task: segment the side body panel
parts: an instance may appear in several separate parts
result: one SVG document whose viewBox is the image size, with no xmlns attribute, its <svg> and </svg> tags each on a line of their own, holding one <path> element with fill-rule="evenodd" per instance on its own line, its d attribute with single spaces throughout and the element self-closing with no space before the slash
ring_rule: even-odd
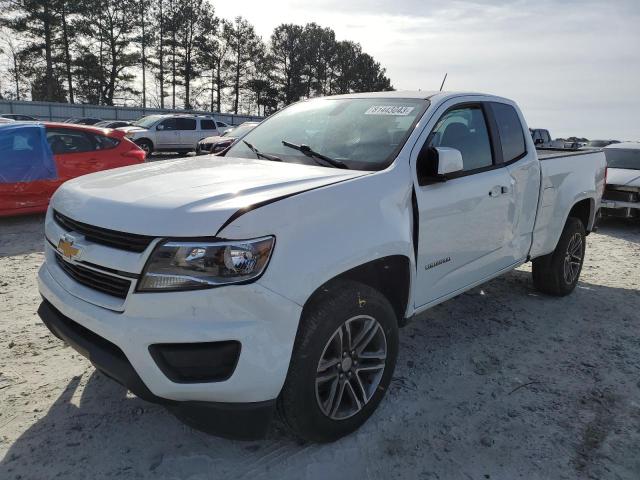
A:
<svg viewBox="0 0 640 480">
<path fill-rule="evenodd" d="M 505 103 L 515 108 L 522 124 L 527 153 L 516 161 L 506 164 L 497 163 L 492 169 L 468 174 L 464 176 L 422 186 L 418 182 L 414 165 L 411 170 L 417 194 L 420 217 L 420 227 L 416 282 L 414 292 L 415 309 L 423 309 L 486 280 L 525 261 L 530 247 L 540 182 L 539 165 L 528 129 L 516 105 L 512 102 L 498 97 L 469 95 L 450 99 L 437 106 L 421 134 L 411 154 L 411 164 L 416 165 L 419 152 L 434 127 L 445 112 L 460 105 L 488 102 Z"/>
<path fill-rule="evenodd" d="M 586 230 L 590 231 L 593 227 L 605 184 L 606 161 L 603 152 L 599 151 L 582 155 L 573 155 L 565 157 L 556 157 L 540 162 L 542 175 L 541 197 L 539 202 L 530 256 L 534 258 L 547 254 L 553 251 L 559 239 L 570 211 L 580 201 L 587 200 L 591 201 L 590 216 Z"/>
<path fill-rule="evenodd" d="M 225 238 L 250 238 L 267 234 L 275 234 L 276 242 L 269 266 L 258 283 L 302 306 L 315 290 L 330 279 L 352 268 L 389 255 L 402 255 L 408 257 L 413 267 L 411 187 L 407 161 L 399 161 L 387 170 L 303 193 L 270 204 L 244 214 L 223 229 L 218 236 Z"/>
</svg>

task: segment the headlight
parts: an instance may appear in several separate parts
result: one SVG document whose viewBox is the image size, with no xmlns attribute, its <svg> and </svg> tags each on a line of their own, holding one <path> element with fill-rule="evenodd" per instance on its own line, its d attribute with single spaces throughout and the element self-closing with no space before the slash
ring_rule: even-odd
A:
<svg viewBox="0 0 640 480">
<path fill-rule="evenodd" d="M 269 260 L 275 241 L 273 236 L 249 240 L 232 240 L 215 242 L 199 241 L 166 241 L 156 247 L 146 265 L 138 289 L 140 291 L 182 290 L 206 288 L 222 285 L 245 282 L 255 279 L 262 274 Z"/>
<path fill-rule="evenodd" d="M 124 134 L 126 138 L 131 138 L 135 137 L 135 133 L 133 132 L 128 132 Z"/>
</svg>

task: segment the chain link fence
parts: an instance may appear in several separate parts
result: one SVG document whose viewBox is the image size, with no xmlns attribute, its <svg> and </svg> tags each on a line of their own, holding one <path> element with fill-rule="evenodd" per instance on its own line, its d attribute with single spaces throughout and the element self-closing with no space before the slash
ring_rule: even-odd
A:
<svg viewBox="0 0 640 480">
<path fill-rule="evenodd" d="M 134 121 L 144 116 L 155 114 L 169 114 L 173 113 L 182 114 L 187 113 L 191 114 L 210 115 L 230 125 L 237 125 L 247 121 L 261 121 L 262 117 L 245 115 L 225 114 L 196 110 L 179 110 L 152 108 L 105 106 L 32 101 L 16 101 L 0 100 L 0 114 L 20 114 L 29 115 L 45 121 L 63 121 L 70 118 L 90 117 L 105 120 L 115 120 Z"/>
</svg>

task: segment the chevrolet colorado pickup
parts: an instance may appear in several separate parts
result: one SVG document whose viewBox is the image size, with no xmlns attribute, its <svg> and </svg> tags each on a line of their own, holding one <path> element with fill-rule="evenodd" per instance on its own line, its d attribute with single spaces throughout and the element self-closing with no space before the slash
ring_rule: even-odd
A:
<svg viewBox="0 0 640 480">
<path fill-rule="evenodd" d="M 375 411 L 389 385 L 398 355 L 399 327 L 421 312 L 531 260 L 535 288 L 552 295 L 569 295 L 578 281 L 585 253 L 585 236 L 592 230 L 605 182 L 606 167 L 603 152 L 549 153 L 539 158 L 521 111 L 512 100 L 475 93 L 382 92 L 328 97 L 299 102 L 268 118 L 226 152 L 226 157 L 177 159 L 88 175 L 68 182 L 57 191 L 47 212 L 45 261 L 39 272 L 40 316 L 51 331 L 91 360 L 95 367 L 143 399 L 164 404 L 182 420 L 205 431 L 241 439 L 263 435 L 275 410 L 295 435 L 313 441 L 332 441 L 357 429 Z"/>
</svg>

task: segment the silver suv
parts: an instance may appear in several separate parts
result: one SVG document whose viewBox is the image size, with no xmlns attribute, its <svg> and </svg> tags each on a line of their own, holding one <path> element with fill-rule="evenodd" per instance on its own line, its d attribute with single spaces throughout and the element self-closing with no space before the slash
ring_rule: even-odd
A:
<svg viewBox="0 0 640 480">
<path fill-rule="evenodd" d="M 227 124 L 208 116 L 200 116 L 181 114 L 169 114 L 167 115 L 151 115 L 142 118 L 129 127 L 122 127 L 117 129 L 126 132 L 126 137 L 133 141 L 144 150 L 148 155 L 156 151 L 183 152 L 195 151 L 199 141 L 206 137 L 220 135 L 232 127 Z"/>
</svg>

